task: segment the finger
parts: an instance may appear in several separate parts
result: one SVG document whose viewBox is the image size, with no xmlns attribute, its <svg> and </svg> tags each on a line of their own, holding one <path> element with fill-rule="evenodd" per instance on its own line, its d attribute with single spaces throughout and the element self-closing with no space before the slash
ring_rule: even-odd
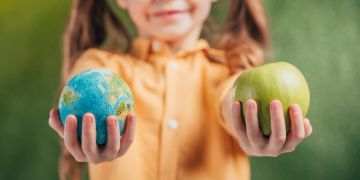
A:
<svg viewBox="0 0 360 180">
<path fill-rule="evenodd" d="M 61 138 L 64 138 L 64 126 L 62 125 L 58 111 L 58 109 L 54 108 L 53 107 L 50 111 L 49 124 L 49 126 L 57 132 Z"/>
<path fill-rule="evenodd" d="M 97 163 L 98 159 L 99 161 L 99 156 L 98 149 L 96 143 L 96 131 L 95 118 L 92 113 L 87 113 L 83 115 L 82 128 L 82 141 L 81 143 L 82 149 L 85 155 L 90 162 Z"/>
<path fill-rule="evenodd" d="M 74 115 L 69 115 L 68 117 L 67 115 L 64 131 L 64 142 L 65 146 L 68 150 L 74 157 L 76 161 L 81 162 L 86 162 L 86 158 L 83 152 L 82 152 L 80 144 L 78 140 L 77 133 L 77 126 L 78 126 L 76 118 Z"/>
<path fill-rule="evenodd" d="M 277 153 L 283 146 L 286 140 L 286 129 L 283 111 L 281 102 L 277 100 L 275 100 L 270 103 L 271 128 L 271 133 L 269 141 L 269 148 L 272 152 Z"/>
<path fill-rule="evenodd" d="M 118 156 L 122 156 L 128 149 L 130 145 L 131 145 L 133 141 L 135 136 L 136 122 L 136 118 L 134 113 L 132 113 L 128 115 L 126 121 L 126 126 L 124 134 L 121 139 L 120 142 L 120 149 L 118 153 Z"/>
<path fill-rule="evenodd" d="M 232 116 L 234 123 L 233 121 L 235 128 L 235 132 L 242 148 L 245 148 L 249 146 L 249 144 L 248 137 L 247 137 L 245 125 L 241 117 L 241 105 L 238 101 L 234 101 L 233 103 L 232 110 Z"/>
<path fill-rule="evenodd" d="M 290 107 L 291 128 L 291 131 L 288 136 L 288 139 L 283 148 L 284 153 L 285 152 L 289 152 L 293 151 L 298 144 L 303 140 L 305 136 L 305 132 L 304 128 L 305 124 L 303 118 L 300 106 L 296 104 Z"/>
<path fill-rule="evenodd" d="M 112 158 L 116 157 L 120 147 L 120 135 L 118 121 L 116 117 L 114 116 L 109 116 L 107 120 L 107 125 L 108 133 L 107 142 L 104 150 L 103 155 L 109 159 L 114 159 Z"/>
<path fill-rule="evenodd" d="M 246 108 L 247 110 L 245 115 L 246 123 L 246 129 L 247 135 L 251 144 L 255 147 L 259 149 L 262 149 L 265 145 L 265 141 L 262 133 L 260 129 L 258 120 L 257 111 L 257 105 L 255 101 L 251 99 L 246 102 Z"/>
<path fill-rule="evenodd" d="M 309 119 L 306 118 L 304 121 L 305 136 L 306 137 L 310 136 L 312 133 L 312 126 L 309 120 Z"/>
</svg>

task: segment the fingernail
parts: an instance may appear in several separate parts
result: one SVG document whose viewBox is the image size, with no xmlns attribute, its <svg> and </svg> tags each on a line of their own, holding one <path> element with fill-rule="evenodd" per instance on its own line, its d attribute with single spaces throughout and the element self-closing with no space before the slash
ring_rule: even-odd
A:
<svg viewBox="0 0 360 180">
<path fill-rule="evenodd" d="M 294 104 L 291 109 L 291 111 L 293 114 L 296 113 L 299 107 L 297 104 Z"/>
<path fill-rule="evenodd" d="M 249 109 L 253 109 L 253 104 L 249 101 L 247 101 L 247 108 Z"/>
<path fill-rule="evenodd" d="M 233 102 L 232 105 L 232 106 L 233 111 L 236 107 L 236 102 Z"/>
<path fill-rule="evenodd" d="M 131 112 L 127 115 L 135 117 L 136 116 L 134 112 Z"/>
<path fill-rule="evenodd" d="M 277 107 L 277 102 L 272 102 L 270 106 L 272 110 L 275 110 Z"/>
<path fill-rule="evenodd" d="M 76 124 L 75 123 L 73 119 L 68 117 L 66 121 L 66 125 L 67 124 L 72 127 Z"/>
<path fill-rule="evenodd" d="M 112 117 L 108 119 L 108 124 L 109 126 L 113 126 L 117 124 L 116 123 L 117 119 L 114 117 Z"/>
<path fill-rule="evenodd" d="M 87 113 L 84 115 L 86 120 L 88 123 L 92 123 L 93 119 L 93 116 L 89 113 Z"/>
<path fill-rule="evenodd" d="M 70 120 L 71 125 L 75 126 L 76 123 L 74 119 L 72 117 Z"/>
</svg>

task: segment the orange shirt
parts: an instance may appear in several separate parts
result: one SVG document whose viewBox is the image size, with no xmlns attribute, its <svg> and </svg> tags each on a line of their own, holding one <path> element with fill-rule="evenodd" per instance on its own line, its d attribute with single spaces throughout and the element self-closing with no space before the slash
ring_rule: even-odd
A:
<svg viewBox="0 0 360 180">
<path fill-rule="evenodd" d="M 96 165 L 89 163 L 89 170 L 90 178 L 94 180 L 154 180 L 191 179 L 222 180 L 233 179 L 242 180 L 250 178 L 250 170 L 248 157 L 240 148 L 232 133 L 231 128 L 225 124 L 220 115 L 220 103 L 231 88 L 237 76 L 231 76 L 227 66 L 215 61 L 223 56 L 223 51 L 212 49 L 205 40 L 200 40 L 187 50 L 172 55 L 165 43 L 142 38 L 138 38 L 133 41 L 131 54 L 124 54 L 97 49 L 89 49 L 77 60 L 68 78 L 81 71 L 93 68 L 104 68 L 121 76 L 128 84 L 134 96 L 137 124 L 134 142 L 130 147 L 126 154 L 113 161 Z"/>
</svg>

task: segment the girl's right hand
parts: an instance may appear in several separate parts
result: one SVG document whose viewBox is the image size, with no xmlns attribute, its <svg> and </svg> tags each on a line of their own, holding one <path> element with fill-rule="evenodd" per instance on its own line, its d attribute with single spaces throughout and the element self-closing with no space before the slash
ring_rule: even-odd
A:
<svg viewBox="0 0 360 180">
<path fill-rule="evenodd" d="M 108 133 L 107 142 L 104 148 L 99 148 L 96 143 L 96 135 L 95 120 L 94 115 L 90 113 L 86 113 L 83 117 L 82 126 L 82 140 L 80 144 L 77 134 L 77 126 L 78 126 L 76 117 L 72 115 L 67 116 L 65 126 L 62 125 L 60 118 L 59 113 L 57 108 L 52 108 L 50 112 L 49 124 L 51 128 L 55 130 L 60 136 L 64 141 L 65 146 L 75 159 L 76 161 L 81 162 L 90 162 L 96 164 L 108 161 L 111 161 L 123 155 L 128 149 L 134 139 L 135 131 L 136 118 L 134 113 L 128 114 L 127 119 L 126 128 L 121 140 L 120 137 L 118 122 L 117 118 L 114 116 L 109 116 L 107 119 L 107 127 Z"/>
</svg>

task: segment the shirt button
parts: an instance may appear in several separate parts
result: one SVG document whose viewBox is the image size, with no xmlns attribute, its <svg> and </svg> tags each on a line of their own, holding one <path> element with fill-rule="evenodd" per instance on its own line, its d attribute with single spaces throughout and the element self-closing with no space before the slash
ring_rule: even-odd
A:
<svg viewBox="0 0 360 180">
<path fill-rule="evenodd" d="M 178 127 L 178 123 L 176 119 L 171 119 L 167 121 L 167 124 L 168 128 L 173 129 L 179 128 Z"/>
<path fill-rule="evenodd" d="M 170 61 L 168 65 L 170 69 L 175 70 L 177 70 L 179 67 L 179 63 L 175 61 Z"/>
<path fill-rule="evenodd" d="M 155 52 L 159 52 L 161 50 L 162 46 L 162 45 L 158 40 L 157 42 L 156 40 L 152 42 L 152 50 Z"/>
</svg>

